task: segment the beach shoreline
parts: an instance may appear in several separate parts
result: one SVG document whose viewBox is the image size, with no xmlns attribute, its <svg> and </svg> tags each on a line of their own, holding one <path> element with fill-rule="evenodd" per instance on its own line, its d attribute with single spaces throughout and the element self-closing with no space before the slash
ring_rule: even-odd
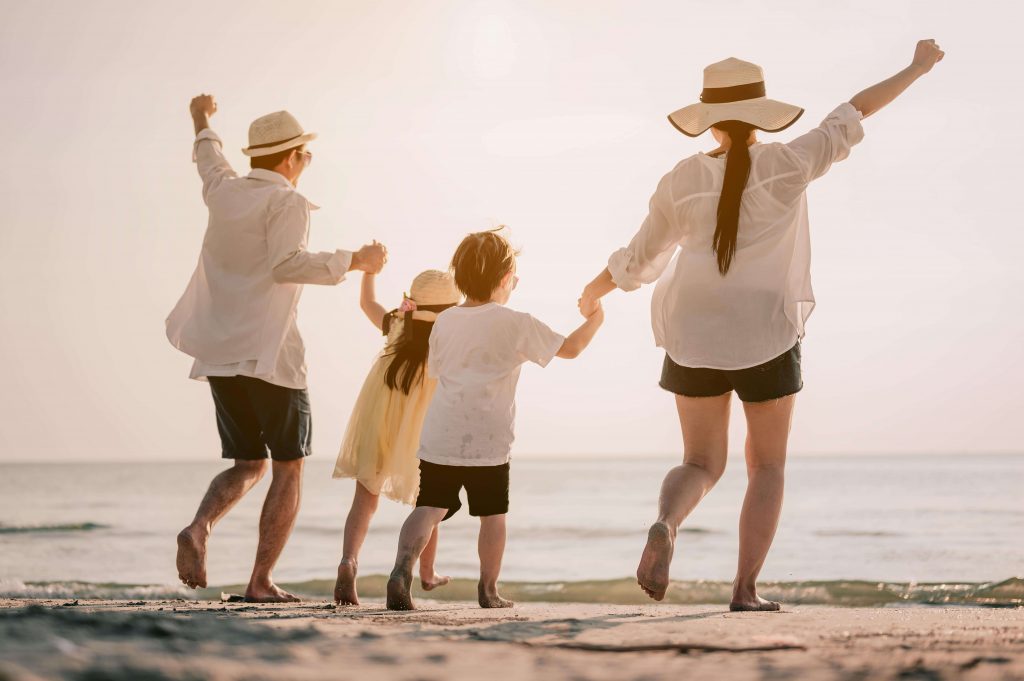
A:
<svg viewBox="0 0 1024 681">
<path fill-rule="evenodd" d="M 15 681 L 46 679 L 334 679 L 342 668 L 347 676 L 387 680 L 480 678 L 499 679 L 650 679 L 693 674 L 698 678 L 769 679 L 1024 679 L 1024 608 L 937 607 L 933 606 L 870 608 L 786 605 L 781 613 L 730 613 L 721 605 L 624 605 L 533 602 L 502 610 L 484 610 L 469 602 L 418 600 L 419 610 L 404 613 L 388 612 L 379 599 L 367 598 L 360 607 L 337 607 L 324 599 L 280 606 L 177 599 L 152 601 L 0 599 L 0 680 Z"/>
</svg>

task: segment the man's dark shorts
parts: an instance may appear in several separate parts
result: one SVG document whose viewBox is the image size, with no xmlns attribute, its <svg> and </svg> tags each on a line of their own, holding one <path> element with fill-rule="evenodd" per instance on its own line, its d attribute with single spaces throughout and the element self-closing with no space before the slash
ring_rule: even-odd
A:
<svg viewBox="0 0 1024 681">
<path fill-rule="evenodd" d="M 660 385 L 664 389 L 679 395 L 689 397 L 706 397 L 719 396 L 734 390 L 743 402 L 761 402 L 777 399 L 799 392 L 803 386 L 801 367 L 801 351 L 799 340 L 790 350 L 760 365 L 740 370 L 724 370 L 678 366 L 667 354 L 664 361 Z"/>
<path fill-rule="evenodd" d="M 287 388 L 246 376 L 218 377 L 208 377 L 216 409 L 217 424 L 222 444 L 222 457 L 230 459 L 257 460 L 268 458 L 268 448 L 272 459 L 278 461 L 296 460 L 310 455 L 312 431 L 310 403 L 307 390 Z"/>
<path fill-rule="evenodd" d="M 466 487 L 470 516 L 488 516 L 508 513 L 509 504 L 509 463 L 493 466 L 456 466 L 436 464 L 420 460 L 420 486 L 416 506 L 422 506 L 449 509 L 443 520 L 453 516 L 462 506 L 459 496 L 460 490 Z"/>
</svg>

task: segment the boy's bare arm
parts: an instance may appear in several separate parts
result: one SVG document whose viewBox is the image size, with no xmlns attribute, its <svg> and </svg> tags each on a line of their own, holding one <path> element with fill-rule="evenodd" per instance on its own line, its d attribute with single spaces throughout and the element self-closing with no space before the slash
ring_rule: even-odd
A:
<svg viewBox="0 0 1024 681">
<path fill-rule="evenodd" d="M 603 309 L 598 303 L 591 313 L 586 319 L 583 324 L 570 334 L 563 343 L 556 356 L 565 359 L 573 359 L 579 356 L 590 343 L 605 319 Z"/>
</svg>

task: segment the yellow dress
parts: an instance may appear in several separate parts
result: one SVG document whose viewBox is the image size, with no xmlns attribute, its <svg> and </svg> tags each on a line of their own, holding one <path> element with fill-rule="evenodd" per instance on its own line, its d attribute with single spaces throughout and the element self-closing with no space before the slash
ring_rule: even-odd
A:
<svg viewBox="0 0 1024 681">
<path fill-rule="evenodd" d="M 354 405 L 333 473 L 333 478 L 354 478 L 373 494 L 382 494 L 391 499 L 411 505 L 415 503 L 419 486 L 419 472 L 417 454 L 423 421 L 436 386 L 436 380 L 425 376 L 411 387 L 409 394 L 389 388 L 385 382 L 385 374 L 392 358 L 385 353 L 401 332 L 401 321 L 396 319 L 389 330 L 387 344 L 373 364 Z"/>
</svg>

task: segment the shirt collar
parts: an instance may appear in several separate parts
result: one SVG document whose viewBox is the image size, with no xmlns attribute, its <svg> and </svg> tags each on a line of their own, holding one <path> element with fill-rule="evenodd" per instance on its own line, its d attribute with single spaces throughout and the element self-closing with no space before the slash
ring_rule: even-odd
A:
<svg viewBox="0 0 1024 681">
<path fill-rule="evenodd" d="M 284 186 L 293 191 L 297 191 L 290 181 L 281 174 L 274 171 L 260 168 L 256 168 L 251 170 L 247 177 L 249 179 L 270 182 Z M 303 195 L 299 194 L 305 199 L 311 210 L 316 210 L 321 207 L 315 204 Z"/>
</svg>

